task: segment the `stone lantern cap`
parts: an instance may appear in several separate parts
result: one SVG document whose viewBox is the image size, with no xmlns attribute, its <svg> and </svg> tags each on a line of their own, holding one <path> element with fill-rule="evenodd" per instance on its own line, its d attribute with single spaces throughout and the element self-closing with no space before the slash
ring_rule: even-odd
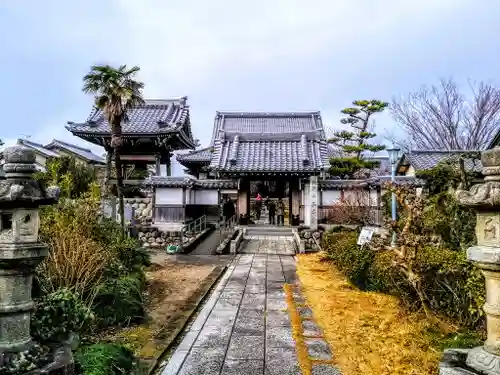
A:
<svg viewBox="0 0 500 375">
<path fill-rule="evenodd" d="M 462 190 L 459 188 L 456 193 L 456 200 L 462 205 L 474 208 L 478 211 L 498 211 L 500 208 L 500 147 L 495 147 L 493 149 L 482 151 L 481 156 L 481 162 L 483 166 L 482 171 L 484 178 L 484 182 L 473 186 L 468 190 Z"/>
<path fill-rule="evenodd" d="M 5 162 L 3 166 L 6 179 L 0 181 L 0 210 L 4 209 L 23 208 L 36 208 L 40 206 L 56 203 L 59 197 L 60 191 L 59 187 L 49 187 L 46 190 L 40 182 L 32 178 L 33 173 L 36 172 L 35 159 L 35 155 L 34 151 L 22 145 L 19 144 L 5 149 L 3 153 Z"/>
</svg>

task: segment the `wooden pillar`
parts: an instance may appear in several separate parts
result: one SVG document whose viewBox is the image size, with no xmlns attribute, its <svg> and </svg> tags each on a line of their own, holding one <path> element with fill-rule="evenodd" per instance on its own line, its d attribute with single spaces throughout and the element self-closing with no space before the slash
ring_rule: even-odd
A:
<svg viewBox="0 0 500 375">
<path fill-rule="evenodd" d="M 160 154 L 156 154 L 155 157 L 155 163 L 156 175 L 159 176 L 161 175 L 161 156 Z"/>
<path fill-rule="evenodd" d="M 244 215 L 248 214 L 249 206 L 249 201 L 248 182 L 246 179 L 240 178 L 238 186 L 238 188 L 237 209 L 240 215 Z"/>
</svg>

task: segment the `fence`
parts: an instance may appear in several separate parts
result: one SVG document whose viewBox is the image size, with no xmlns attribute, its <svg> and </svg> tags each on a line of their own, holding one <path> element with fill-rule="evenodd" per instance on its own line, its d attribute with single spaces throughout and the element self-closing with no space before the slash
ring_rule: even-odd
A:
<svg viewBox="0 0 500 375">
<path fill-rule="evenodd" d="M 340 205 L 334 205 L 330 206 L 318 206 L 318 224 L 358 225 L 364 224 L 381 226 L 383 223 L 383 209 L 379 206 L 362 206 Z M 300 209 L 300 222 L 304 222 L 305 207 L 301 204 Z"/>
</svg>

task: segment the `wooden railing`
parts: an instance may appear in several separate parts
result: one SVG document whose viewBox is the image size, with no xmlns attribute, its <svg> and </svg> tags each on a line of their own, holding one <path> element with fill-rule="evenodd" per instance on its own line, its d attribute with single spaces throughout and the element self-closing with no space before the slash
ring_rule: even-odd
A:
<svg viewBox="0 0 500 375">
<path fill-rule="evenodd" d="M 184 226 L 183 233 L 199 233 L 204 231 L 207 227 L 207 219 L 205 215 L 202 216 L 188 223 Z"/>
<path fill-rule="evenodd" d="M 181 223 L 185 221 L 185 209 L 184 205 L 156 205 L 154 208 L 154 220 L 156 223 L 160 222 Z"/>
</svg>

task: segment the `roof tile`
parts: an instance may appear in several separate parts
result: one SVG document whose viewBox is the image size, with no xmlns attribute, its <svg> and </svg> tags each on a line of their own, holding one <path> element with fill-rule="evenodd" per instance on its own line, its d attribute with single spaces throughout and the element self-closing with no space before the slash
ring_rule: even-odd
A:
<svg viewBox="0 0 500 375">
<path fill-rule="evenodd" d="M 184 126 L 189 118 L 189 107 L 186 103 L 186 97 L 173 100 L 145 100 L 145 104 L 131 109 L 128 114 L 128 121 L 122 124 L 122 130 L 124 134 L 145 133 L 165 133 L 178 130 Z M 89 116 L 86 122 L 78 124 L 74 123 L 69 123 L 68 129 L 74 133 L 110 133 L 110 127 L 102 111 L 94 109 Z M 190 130 L 188 135 L 192 142 L 191 131 Z"/>
<path fill-rule="evenodd" d="M 441 162 L 448 160 L 454 157 L 457 157 L 461 154 L 475 151 L 451 151 L 429 150 L 414 150 L 404 155 L 401 162 L 407 162 L 417 171 L 419 171 L 433 168 Z M 480 160 L 466 159 L 464 165 L 467 171 L 481 172 L 482 166 Z"/>
</svg>

